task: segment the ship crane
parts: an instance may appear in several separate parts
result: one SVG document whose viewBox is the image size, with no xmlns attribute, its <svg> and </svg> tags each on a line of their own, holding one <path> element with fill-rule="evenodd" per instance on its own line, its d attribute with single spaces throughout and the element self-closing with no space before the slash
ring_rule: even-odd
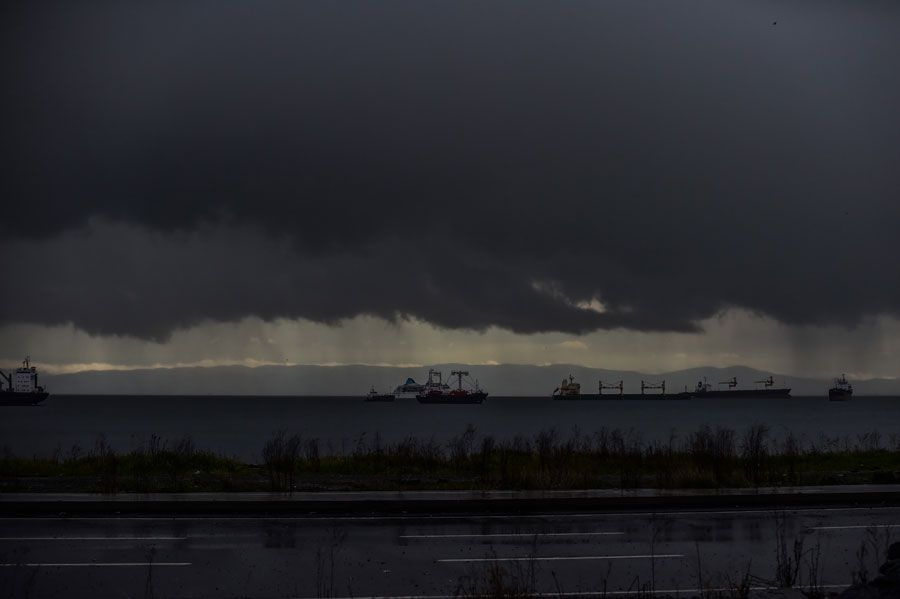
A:
<svg viewBox="0 0 900 599">
<path fill-rule="evenodd" d="M 465 376 L 469 376 L 470 373 L 467 371 L 452 371 L 450 376 L 457 376 L 458 378 L 458 389 L 462 391 L 462 377 Z"/>
<path fill-rule="evenodd" d="M 602 395 L 604 389 L 619 389 L 619 395 L 623 395 L 623 388 L 624 388 L 622 379 L 618 384 L 606 385 L 603 384 L 602 379 L 599 383 L 599 394 Z"/>
<path fill-rule="evenodd" d="M 660 384 L 655 385 L 651 384 L 647 384 L 642 379 L 641 384 L 641 394 L 643 395 L 646 390 L 653 390 L 657 389 L 661 390 L 661 394 L 664 395 L 666 394 L 666 384 L 664 379 Z"/>
<path fill-rule="evenodd" d="M 755 384 L 762 384 L 767 388 L 774 386 L 774 381 L 772 376 L 771 375 L 765 379 L 759 381 L 755 381 Z"/>
<path fill-rule="evenodd" d="M 434 382 L 433 377 L 436 376 L 437 378 L 437 385 L 440 386 L 443 384 L 442 377 L 442 373 L 439 371 L 433 369 L 429 369 L 428 378 L 428 384 L 433 386 Z"/>
<path fill-rule="evenodd" d="M 735 376 L 732 379 L 727 381 L 717 383 L 720 385 L 728 385 L 728 388 L 731 389 L 737 387 L 738 384 Z"/>
</svg>

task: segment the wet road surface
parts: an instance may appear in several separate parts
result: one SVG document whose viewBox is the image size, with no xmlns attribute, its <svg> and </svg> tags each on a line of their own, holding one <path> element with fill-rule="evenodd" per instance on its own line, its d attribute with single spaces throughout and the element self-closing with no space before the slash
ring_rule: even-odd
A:
<svg viewBox="0 0 900 599">
<path fill-rule="evenodd" d="M 737 584 L 748 571 L 753 577 L 752 586 L 764 587 L 776 577 L 776 548 L 781 540 L 792 555 L 795 541 L 803 542 L 798 584 L 808 585 L 811 571 L 820 585 L 837 588 L 849 585 L 852 571 L 859 569 L 858 549 L 865 543 L 864 565 L 874 573 L 889 541 L 900 539 L 900 509 L 878 507 L 647 513 L 434 516 L 256 517 L 252 516 L 168 517 L 161 516 L 0 518 L 0 586 L 5 596 L 54 597 L 369 597 L 452 596 L 483 588 L 484 576 L 493 569 L 503 572 L 504 580 L 558 596 L 595 593 L 626 596 L 649 590 L 662 594 L 691 595 L 699 587 L 722 588 Z"/>
</svg>

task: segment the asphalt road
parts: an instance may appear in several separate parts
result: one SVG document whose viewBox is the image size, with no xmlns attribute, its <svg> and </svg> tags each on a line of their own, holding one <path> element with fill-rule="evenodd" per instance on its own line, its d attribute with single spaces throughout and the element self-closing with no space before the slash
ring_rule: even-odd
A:
<svg viewBox="0 0 900 599">
<path fill-rule="evenodd" d="M 867 546 L 863 560 L 873 573 L 890 539 L 900 539 L 900 508 L 862 508 L 763 510 L 644 513 L 433 516 L 257 517 L 253 516 L 167 517 L 163 516 L 13 517 L 0 519 L 0 597 L 352 597 L 469 596 L 474 588 L 485 591 L 484 578 L 493 569 L 503 572 L 505 579 L 555 596 L 600 594 L 628 596 L 650 590 L 662 594 L 692 595 L 699 588 L 728 588 L 750 571 L 754 587 L 764 587 L 775 578 L 779 530 L 791 554 L 796 540 L 802 542 L 800 584 L 808 584 L 810 565 L 818 558 L 818 583 L 832 589 L 849 585 L 862 543 Z"/>
</svg>

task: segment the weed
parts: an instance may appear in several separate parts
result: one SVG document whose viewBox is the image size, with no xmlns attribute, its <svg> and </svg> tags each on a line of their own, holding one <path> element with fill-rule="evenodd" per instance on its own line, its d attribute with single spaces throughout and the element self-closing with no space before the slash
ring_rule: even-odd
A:
<svg viewBox="0 0 900 599">
<path fill-rule="evenodd" d="M 755 423 L 745 433 L 741 442 L 742 457 L 744 462 L 744 472 L 747 479 L 755 486 L 762 484 L 765 465 L 768 457 L 768 438 L 769 428 L 766 424 Z"/>
<path fill-rule="evenodd" d="M 774 579 L 775 585 L 780 588 L 792 588 L 796 586 L 800 572 L 801 562 L 804 554 L 803 550 L 804 540 L 800 537 L 795 537 L 792 543 L 788 544 L 787 531 L 787 518 L 785 514 L 776 512 L 775 516 L 776 534 L 776 567 Z"/>
<path fill-rule="evenodd" d="M 488 598 L 521 599 L 538 596 L 535 585 L 537 571 L 536 562 L 533 558 L 522 562 L 516 562 L 511 566 L 507 566 L 496 560 L 488 562 L 481 570 L 460 578 L 454 595 L 458 597 L 475 598 Z M 496 558 L 496 554 L 492 549 L 491 556 Z"/>
<path fill-rule="evenodd" d="M 301 443 L 301 439 L 297 434 L 287 437 L 284 429 L 275 433 L 271 439 L 267 441 L 262 450 L 262 458 L 269 476 L 272 491 L 292 491 L 294 487 L 294 480 L 298 464 Z"/>
<path fill-rule="evenodd" d="M 507 441 L 479 435 L 472 425 L 446 443 L 410 437 L 390 443 L 377 434 L 361 435 L 337 451 L 331 442 L 301 438 L 284 430 L 275 432 L 261 447 L 259 465 L 199 450 L 189 436 L 170 442 L 154 434 L 141 446 L 126 453 L 117 453 L 102 435 L 88 453 L 75 444 L 65 453 L 56 450 L 50 457 L 17 458 L 7 449 L 0 458 L 0 482 L 5 490 L 89 491 L 112 493 L 127 491 L 150 492 L 259 490 L 292 491 L 298 486 L 363 490 L 400 490 L 408 488 L 474 489 L 685 488 L 744 487 L 765 484 L 844 484 L 871 483 L 896 471 L 900 449 L 886 449 L 884 440 L 870 431 L 858 439 L 821 437 L 808 444 L 788 432 L 779 439 L 770 439 L 768 426 L 756 423 L 740 434 L 729 428 L 704 426 L 679 441 L 673 433 L 667 441 L 646 444 L 635 431 L 603 428 L 589 436 L 576 429 L 567 440 L 550 428 L 531 437 L 517 436 Z"/>
</svg>

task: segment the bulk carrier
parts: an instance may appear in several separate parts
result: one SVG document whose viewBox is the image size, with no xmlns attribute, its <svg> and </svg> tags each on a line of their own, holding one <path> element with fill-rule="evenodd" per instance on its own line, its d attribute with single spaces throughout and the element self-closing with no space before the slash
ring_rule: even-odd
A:
<svg viewBox="0 0 900 599">
<path fill-rule="evenodd" d="M 705 380 L 697 383 L 695 391 L 691 393 L 691 398 L 790 398 L 790 388 L 785 387 L 775 388 L 774 377 L 770 376 L 754 383 L 762 384 L 764 388 L 748 389 L 738 389 L 738 383 L 736 377 L 719 383 L 719 387 L 724 384 L 727 388 L 715 388 Z"/>
<path fill-rule="evenodd" d="M 691 400 L 691 394 L 687 392 L 673 393 L 667 393 L 665 380 L 658 384 L 652 384 L 641 380 L 641 393 L 624 393 L 624 384 L 622 380 L 617 383 L 609 384 L 599 381 L 597 394 L 581 394 L 581 384 L 575 382 L 573 376 L 569 375 L 568 380 L 564 379 L 559 386 L 552 392 L 553 400 Z M 653 393 L 645 393 L 649 390 Z"/>
<path fill-rule="evenodd" d="M 44 388 L 38 385 L 38 375 L 35 367 L 30 365 L 30 358 L 26 356 L 22 367 L 16 368 L 11 374 L 5 374 L 0 370 L 0 406 L 17 406 L 36 405 L 46 400 L 49 394 Z M 2 388 L 5 381 L 6 388 Z"/>
<path fill-rule="evenodd" d="M 672 393 L 667 392 L 665 380 L 657 384 L 641 381 L 641 393 L 625 393 L 623 380 L 609 385 L 599 381 L 597 394 L 581 394 L 581 384 L 574 382 L 574 377 L 570 375 L 567 381 L 565 378 L 552 394 L 553 400 L 683 400 L 713 398 L 789 398 L 791 388 L 775 388 L 772 376 L 755 383 L 763 385 L 763 388 L 747 389 L 737 389 L 738 384 L 735 376 L 730 381 L 723 381 L 718 385 L 726 385 L 726 388 L 715 388 L 705 380 L 698 382 L 695 390 Z"/>
</svg>

